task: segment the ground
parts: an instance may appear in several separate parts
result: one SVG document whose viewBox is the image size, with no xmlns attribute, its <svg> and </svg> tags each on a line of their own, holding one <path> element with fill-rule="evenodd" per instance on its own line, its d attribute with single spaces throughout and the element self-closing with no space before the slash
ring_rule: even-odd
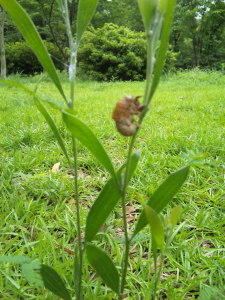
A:
<svg viewBox="0 0 225 300">
<path fill-rule="evenodd" d="M 206 286 L 223 289 L 225 277 L 224 248 L 224 229 L 225 195 L 224 190 L 225 128 L 225 76 L 219 72 L 193 71 L 164 76 L 155 95 L 149 112 L 143 123 L 133 151 L 141 150 L 142 154 L 136 172 L 130 183 L 127 198 L 127 222 L 131 233 L 142 208 L 138 200 L 138 192 L 147 200 L 158 186 L 169 174 L 186 165 L 194 158 L 199 161 L 191 169 L 187 180 L 179 192 L 161 214 L 162 218 L 171 212 L 172 208 L 178 204 L 182 204 L 182 213 L 164 262 L 158 295 L 159 299 L 195 299 Z M 0 83 L 0 179 L 1 239 L 0 247 L 1 255 L 25 255 L 54 267 L 64 279 L 68 289 L 74 294 L 72 271 L 73 261 L 73 247 L 77 234 L 74 198 L 73 175 L 63 154 L 56 142 L 53 134 L 36 108 L 31 97 L 17 88 L 11 88 Z M 76 106 L 77 116 L 87 124 L 101 141 L 117 169 L 126 159 L 129 138 L 121 136 L 116 130 L 111 115 L 117 101 L 127 94 L 143 95 L 144 82 L 113 82 L 103 83 L 78 80 L 76 88 Z M 153 286 L 153 277 L 154 271 L 151 253 L 149 228 L 147 226 L 135 239 L 131 248 L 126 289 L 127 299 L 149 299 Z M 82 145 L 78 143 L 78 173 L 82 231 L 84 231 L 87 213 L 109 176 L 99 162 Z M 0 283 L 1 299 L 44 299 L 59 299 L 43 289 L 36 290 L 21 276 L 20 267 L 10 264 L 4 264 L 0 270 Z M 108 252 L 120 271 L 121 255 L 123 247 L 123 228 L 121 220 L 121 205 L 119 204 L 107 220 L 105 228 L 97 235 L 95 243 Z M 88 262 L 84 260 L 83 278 L 85 299 L 114 299 L 115 295 L 106 287 L 91 269 Z M 52 83 L 45 76 L 37 92 L 59 102 L 63 101 Z M 63 124 L 60 112 L 47 105 L 46 106 L 54 117 L 68 148 L 69 154 L 72 158 L 70 135 Z M 12 75 L 11 80 L 16 80 L 33 90 L 38 77 L 26 78 Z M 69 83 L 62 77 L 64 90 L 69 94 Z M 60 161 L 60 167 L 56 174 L 52 172 L 52 167 Z"/>
</svg>

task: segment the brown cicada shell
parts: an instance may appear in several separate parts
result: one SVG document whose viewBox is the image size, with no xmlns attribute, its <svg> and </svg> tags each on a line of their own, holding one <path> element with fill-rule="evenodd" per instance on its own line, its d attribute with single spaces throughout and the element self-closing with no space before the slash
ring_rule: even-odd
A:
<svg viewBox="0 0 225 300">
<path fill-rule="evenodd" d="M 135 134 L 138 126 L 139 127 L 141 126 L 137 123 L 136 123 L 133 117 L 133 115 L 140 115 L 140 111 L 141 112 L 145 106 L 145 105 L 139 103 L 138 98 L 140 98 L 140 96 L 135 97 L 135 99 L 132 95 L 128 95 L 123 98 L 117 102 L 116 106 L 113 112 L 112 117 L 115 121 L 117 130 L 123 135 L 126 136 L 131 136 Z M 134 124 L 135 122 L 136 126 Z"/>
</svg>

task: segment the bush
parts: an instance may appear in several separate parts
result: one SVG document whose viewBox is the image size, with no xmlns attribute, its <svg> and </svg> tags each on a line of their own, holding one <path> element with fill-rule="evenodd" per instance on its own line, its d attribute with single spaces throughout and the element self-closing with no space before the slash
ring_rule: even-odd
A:
<svg viewBox="0 0 225 300">
<path fill-rule="evenodd" d="M 141 80 L 145 79 L 146 69 L 146 38 L 144 32 L 134 32 L 124 27 L 120 27 L 114 24 L 105 24 L 104 27 L 96 29 L 92 28 L 89 28 L 82 39 L 80 47 L 78 51 L 78 65 L 81 71 L 82 72 L 89 75 L 96 80 Z M 167 52 L 165 71 L 168 71 L 174 68 L 175 56 L 170 49 Z"/>
<path fill-rule="evenodd" d="M 32 74 L 32 75 L 37 72 L 39 72 L 38 73 L 43 71 L 43 69 L 41 65 L 27 42 L 22 41 L 22 42 L 11 43 L 5 44 L 6 59 L 7 67 L 7 72 L 8 74 L 17 73 Z M 57 69 L 63 70 L 63 63 L 62 63 L 58 61 L 59 60 L 63 62 L 63 58 L 58 49 L 53 43 L 45 42 L 44 42 L 50 54 L 58 59 L 57 61 L 53 58 L 55 65 Z"/>
</svg>

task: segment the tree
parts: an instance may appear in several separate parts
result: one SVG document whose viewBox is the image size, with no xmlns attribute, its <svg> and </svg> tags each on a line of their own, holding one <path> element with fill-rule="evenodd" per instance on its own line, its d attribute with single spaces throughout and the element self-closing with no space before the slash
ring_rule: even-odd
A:
<svg viewBox="0 0 225 300">
<path fill-rule="evenodd" d="M 137 0 L 115 0 L 111 1 L 103 0 L 99 0 L 96 12 L 91 22 L 95 29 L 103 27 L 105 23 L 111 23 L 115 24 L 119 26 L 124 26 L 134 31 L 144 31 L 144 27 Z"/>
<path fill-rule="evenodd" d="M 224 40 L 222 33 L 224 31 L 225 19 L 225 3 L 221 0 L 212 1 L 210 0 L 182 0 L 178 1 L 175 13 L 170 43 L 174 46 L 174 51 L 181 52 L 177 59 L 181 67 L 186 67 L 191 64 L 193 69 L 197 66 L 205 66 L 210 64 L 209 55 L 212 55 L 212 49 L 216 50 L 213 46 L 215 42 L 215 34 L 220 42 Z M 191 54 L 190 49 L 192 49 L 192 58 Z M 222 42 L 220 46 L 222 46 Z"/>
<path fill-rule="evenodd" d="M 2 13 L 1 14 L 1 18 L 0 33 L 0 37 L 1 53 L 1 78 L 4 79 L 6 78 L 6 63 L 5 52 L 4 35 L 4 25 L 6 12 L 5 11 L 2 7 L 1 9 Z"/>
</svg>

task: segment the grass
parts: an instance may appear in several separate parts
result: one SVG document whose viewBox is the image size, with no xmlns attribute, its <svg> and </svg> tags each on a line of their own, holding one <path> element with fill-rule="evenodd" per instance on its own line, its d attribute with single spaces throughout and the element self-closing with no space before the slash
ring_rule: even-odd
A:
<svg viewBox="0 0 225 300">
<path fill-rule="evenodd" d="M 0 230 L 0 255 L 26 255 L 54 267 L 64 279 L 69 290 L 74 294 L 72 270 L 73 262 L 73 245 L 77 236 L 76 221 L 73 201 L 74 193 L 72 175 L 66 160 L 46 123 L 35 107 L 32 98 L 15 88 L 9 88 L 1 83 L 0 90 L 0 202 L 1 217 Z M 150 111 L 144 122 L 135 146 L 135 150 L 142 150 L 142 155 L 138 168 L 129 186 L 127 201 L 130 232 L 134 228 L 141 206 L 137 200 L 137 191 L 147 200 L 160 183 L 172 172 L 188 163 L 194 156 L 202 153 L 205 161 L 212 165 L 224 165 L 225 155 L 225 86 L 225 77 L 222 73 L 212 72 L 191 71 L 163 77 L 154 98 Z M 224 231 L 225 195 L 224 190 L 225 174 L 223 169 L 203 166 L 192 167 L 188 180 L 170 204 L 164 210 L 163 215 L 169 214 L 172 208 L 178 204 L 182 204 L 182 215 L 174 233 L 175 237 L 170 246 L 164 264 L 158 294 L 159 299 L 195 299 L 209 286 L 225 290 L 225 244 Z M 101 140 L 114 164 L 118 167 L 126 160 L 128 139 L 119 135 L 116 131 L 111 115 L 116 102 L 126 94 L 143 95 L 144 82 L 82 82 L 78 80 L 76 88 L 76 109 L 79 117 L 87 123 Z M 127 299 L 149 299 L 153 288 L 153 261 L 151 256 L 149 228 L 147 226 L 136 238 L 130 253 L 126 290 Z M 86 217 L 89 208 L 109 177 L 100 164 L 82 145 L 78 144 L 79 184 L 82 229 L 84 230 Z M 19 265 L 3 264 L 0 270 L 0 299 L 58 299 L 48 291 L 34 288 L 23 279 Z M 108 252 L 120 270 L 123 246 L 123 236 L 120 205 L 118 205 L 106 222 L 107 227 L 97 235 L 96 243 Z M 84 299 L 115 299 L 115 295 L 97 277 L 85 259 L 83 270 L 83 289 Z M 39 85 L 38 94 L 47 95 L 56 101 L 62 101 L 53 84 L 45 80 Z M 48 106 L 68 146 L 70 156 L 70 136 L 62 123 L 60 113 Z M 30 89 L 34 89 L 37 78 L 24 78 L 16 76 L 19 81 Z M 61 162 L 58 174 L 50 172 L 56 162 Z M 69 83 L 63 79 L 63 88 L 69 94 Z M 225 299 L 224 295 L 217 299 Z"/>
</svg>

